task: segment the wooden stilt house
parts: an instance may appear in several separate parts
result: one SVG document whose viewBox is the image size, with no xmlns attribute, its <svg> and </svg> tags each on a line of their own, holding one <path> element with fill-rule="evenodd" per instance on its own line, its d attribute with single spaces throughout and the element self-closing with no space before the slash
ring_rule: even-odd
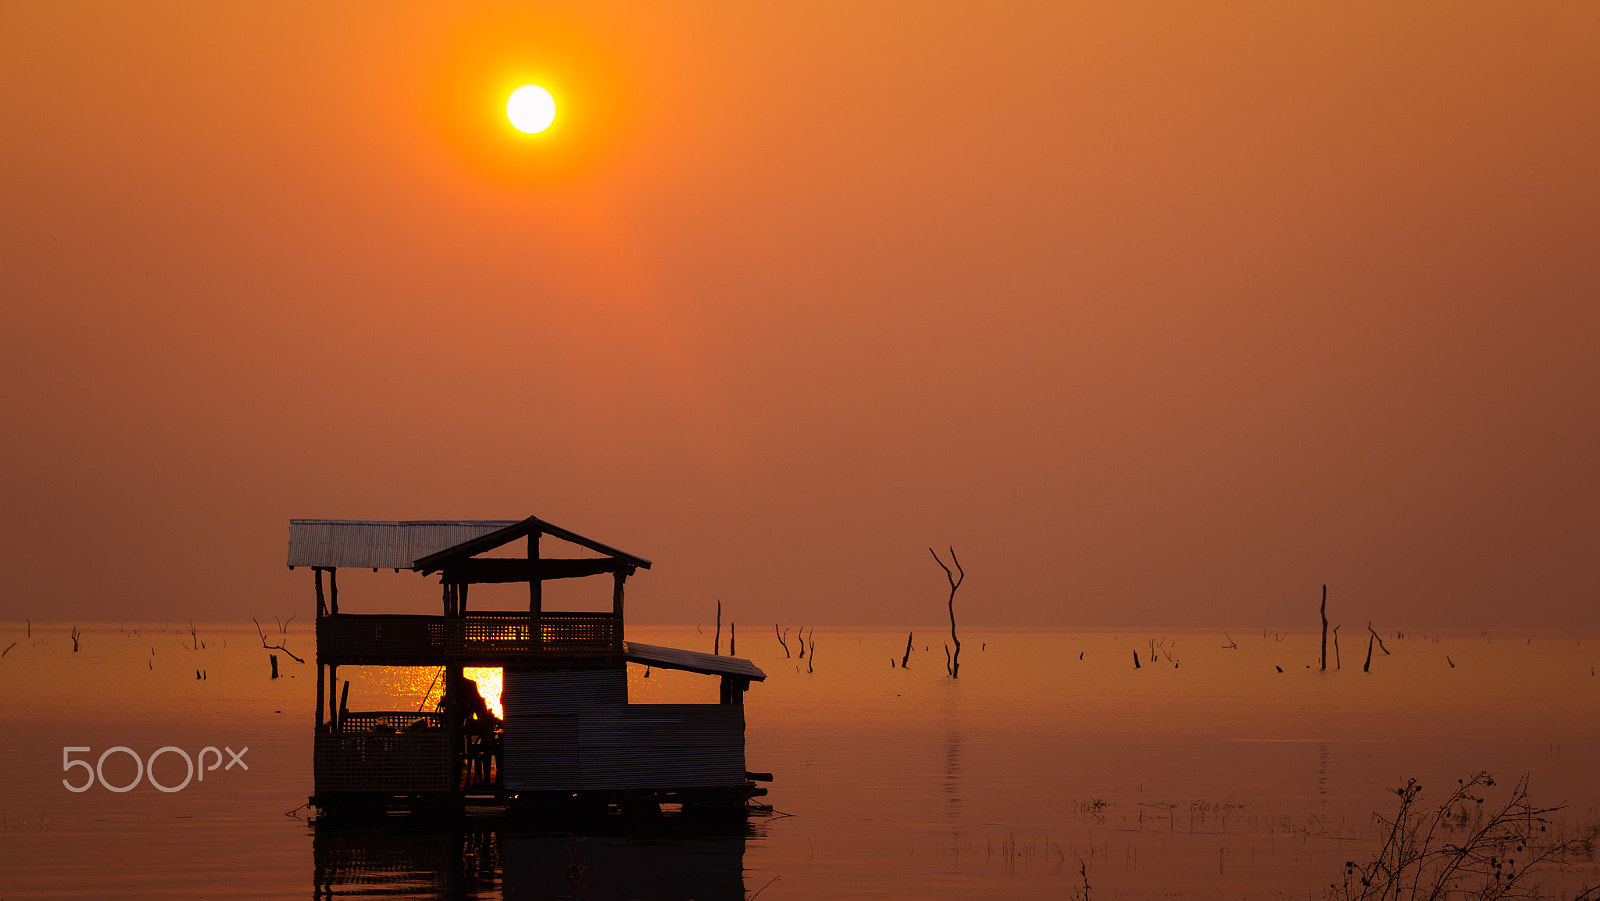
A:
<svg viewBox="0 0 1600 901">
<path fill-rule="evenodd" d="M 628 642 L 624 632 L 625 581 L 651 562 L 533 517 L 519 521 L 412 521 L 290 520 L 288 566 L 312 569 L 317 601 L 317 685 L 313 801 L 324 808 L 350 802 L 463 799 L 469 794 L 505 802 L 554 797 L 629 801 L 744 800 L 763 793 L 745 770 L 743 694 L 766 675 L 748 660 Z M 349 567 L 402 570 L 440 577 L 443 610 L 439 616 L 341 611 L 336 572 Z M 351 711 L 347 706 L 349 683 L 339 684 L 339 666 L 376 665 L 431 668 L 444 679 L 441 709 L 417 711 Z M 704 674 L 721 679 L 720 704 L 631 704 L 627 688 L 627 662 Z M 607 613 L 545 610 L 542 586 L 548 580 L 610 576 L 611 611 Z M 469 723 L 470 683 L 462 680 L 463 667 L 502 667 L 503 721 L 490 731 Z M 469 606 L 470 586 L 486 583 L 526 583 L 527 609 L 481 610 Z M 547 537 L 573 545 L 587 556 L 546 558 L 540 540 Z"/>
</svg>

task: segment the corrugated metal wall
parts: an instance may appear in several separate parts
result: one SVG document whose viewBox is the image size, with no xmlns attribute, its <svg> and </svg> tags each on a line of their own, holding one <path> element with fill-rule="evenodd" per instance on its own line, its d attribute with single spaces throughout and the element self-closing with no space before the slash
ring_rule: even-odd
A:
<svg viewBox="0 0 1600 901">
<path fill-rule="evenodd" d="M 530 791 L 658 789 L 743 785 L 745 778 L 743 707 L 731 705 L 631 705 L 626 703 L 626 670 L 619 668 L 551 671 L 505 670 L 502 699 L 505 711 L 502 781 L 507 789 Z"/>
</svg>

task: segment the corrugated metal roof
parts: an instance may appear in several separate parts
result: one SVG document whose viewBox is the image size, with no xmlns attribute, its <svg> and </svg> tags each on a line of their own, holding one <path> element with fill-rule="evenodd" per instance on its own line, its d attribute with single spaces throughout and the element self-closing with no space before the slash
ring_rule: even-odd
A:
<svg viewBox="0 0 1600 901">
<path fill-rule="evenodd" d="M 710 675 L 723 675 L 740 676 L 763 682 L 766 674 L 747 659 L 703 653 L 625 641 L 623 645 L 625 659 L 631 662 L 643 663 L 660 668 L 683 670 Z"/>
<path fill-rule="evenodd" d="M 416 560 L 511 525 L 517 521 L 366 521 L 295 519 L 290 521 L 287 565 L 292 566 L 396 568 L 409 569 Z"/>
</svg>

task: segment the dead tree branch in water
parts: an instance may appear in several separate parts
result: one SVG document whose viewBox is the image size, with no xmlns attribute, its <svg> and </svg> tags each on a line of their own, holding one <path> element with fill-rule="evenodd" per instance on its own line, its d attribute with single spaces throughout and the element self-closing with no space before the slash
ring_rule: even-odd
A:
<svg viewBox="0 0 1600 901">
<path fill-rule="evenodd" d="M 785 637 L 786 630 L 782 633 L 779 632 L 778 624 L 775 623 L 774 628 L 775 634 L 784 650 L 787 659 L 791 656 Z"/>
<path fill-rule="evenodd" d="M 714 642 L 714 655 L 720 655 L 721 610 L 720 598 L 716 602 L 716 632 Z"/>
<path fill-rule="evenodd" d="M 1373 628 L 1369 620 L 1369 644 L 1367 652 L 1366 660 L 1363 667 L 1363 672 L 1370 672 L 1370 666 L 1374 641 L 1376 641 L 1377 645 L 1383 652 L 1386 656 L 1390 654 L 1384 646 L 1381 637 Z"/>
<path fill-rule="evenodd" d="M 1320 611 L 1322 631 L 1321 642 L 1321 671 L 1326 671 L 1326 659 L 1328 639 L 1328 621 L 1326 615 L 1327 587 L 1325 583 L 1322 587 L 1322 597 Z"/>
<path fill-rule="evenodd" d="M 906 649 L 900 664 L 900 668 L 907 668 L 907 665 L 912 648 L 912 639 L 914 633 L 908 631 L 908 639 Z"/>
<path fill-rule="evenodd" d="M 79 639 L 82 633 L 75 625 L 71 630 L 70 635 L 73 645 L 73 652 L 79 652 Z"/>
<path fill-rule="evenodd" d="M 1336 660 L 1336 670 L 1342 669 L 1341 664 L 1338 640 L 1338 633 L 1340 626 L 1336 625 L 1333 630 L 1333 637 Z"/>
<path fill-rule="evenodd" d="M 269 643 L 265 635 L 264 630 L 258 620 L 252 616 L 252 621 L 256 626 L 264 648 L 270 650 L 278 650 L 282 651 L 297 662 L 304 664 L 305 660 L 287 649 L 286 647 L 281 644 L 274 645 Z M 273 665 L 273 670 L 276 674 L 276 664 L 274 660 Z"/>
<path fill-rule="evenodd" d="M 964 580 L 964 571 L 960 565 L 952 545 L 949 549 L 956 573 L 952 573 L 950 567 L 946 566 L 935 551 L 930 546 L 929 551 L 946 575 L 950 586 L 948 607 L 951 624 L 951 635 L 955 650 L 947 663 L 948 674 L 953 678 L 958 677 L 961 645 L 957 635 L 953 606 L 956 591 Z"/>
</svg>

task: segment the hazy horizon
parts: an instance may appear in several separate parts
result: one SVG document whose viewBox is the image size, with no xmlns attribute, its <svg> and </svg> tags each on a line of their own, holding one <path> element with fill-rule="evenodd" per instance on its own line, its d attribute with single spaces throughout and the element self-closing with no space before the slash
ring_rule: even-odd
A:
<svg viewBox="0 0 1600 901">
<path fill-rule="evenodd" d="M 1599 5 L 1021 3 L 981 10 L 913 5 L 374 4 L 20 2 L 0 3 L 0 211 L 3 520 L 0 559 L 9 579 L 0 619 L 96 620 L 311 615 L 310 574 L 284 567 L 289 519 L 544 519 L 655 561 L 628 584 L 631 622 L 708 623 L 718 597 L 737 622 L 873 626 L 942 619 L 948 586 L 926 549 L 954 547 L 969 574 L 956 603 L 961 625 L 1168 628 L 1217 622 L 1313 628 L 1324 583 L 1332 619 L 1350 629 L 1600 627 L 1600 328 Z M 558 100 L 556 127 L 535 141 L 511 132 L 501 106 L 521 82 L 547 83 Z M 437 585 L 402 587 L 410 613 L 437 609 Z M 378 595 L 351 581 L 349 609 L 384 610 Z"/>
</svg>

